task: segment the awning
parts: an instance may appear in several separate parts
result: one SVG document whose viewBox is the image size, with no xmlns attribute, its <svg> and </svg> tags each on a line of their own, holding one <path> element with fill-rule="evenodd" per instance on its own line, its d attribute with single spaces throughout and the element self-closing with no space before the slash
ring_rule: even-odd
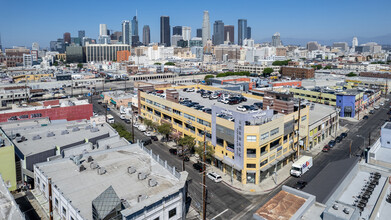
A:
<svg viewBox="0 0 391 220">
<path fill-rule="evenodd" d="M 111 103 L 116 105 L 116 100 L 115 102 L 112 98 L 110 101 Z"/>
</svg>

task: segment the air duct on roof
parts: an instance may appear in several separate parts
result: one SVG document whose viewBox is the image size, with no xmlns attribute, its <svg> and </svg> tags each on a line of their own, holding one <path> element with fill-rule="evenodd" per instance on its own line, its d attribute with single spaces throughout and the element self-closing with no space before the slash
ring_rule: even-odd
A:
<svg viewBox="0 0 391 220">
<path fill-rule="evenodd" d="M 47 135 L 47 137 L 51 137 L 55 136 L 54 132 L 50 131 L 49 131 Z"/>
<path fill-rule="evenodd" d="M 77 127 L 75 127 L 71 130 L 74 132 L 81 130 Z"/>
<path fill-rule="evenodd" d="M 61 133 L 61 135 L 69 134 L 69 131 L 67 130 L 63 130 Z"/>
<path fill-rule="evenodd" d="M 149 179 L 148 184 L 150 187 L 153 187 L 157 185 L 158 183 L 154 178 L 150 178 L 152 179 Z"/>
<path fill-rule="evenodd" d="M 139 180 L 143 180 L 147 178 L 148 174 L 149 173 L 141 172 L 139 173 L 138 174 L 138 178 Z"/>
<path fill-rule="evenodd" d="M 136 172 L 136 169 L 135 168 L 130 166 L 129 168 L 128 166 L 128 173 L 131 174 L 132 174 Z"/>
<path fill-rule="evenodd" d="M 41 137 L 40 135 L 36 135 L 35 136 L 34 135 L 32 139 L 34 140 L 38 140 L 42 138 Z"/>
<path fill-rule="evenodd" d="M 98 175 L 102 175 L 106 173 L 106 171 L 104 167 L 99 167 L 97 170 Z"/>
</svg>

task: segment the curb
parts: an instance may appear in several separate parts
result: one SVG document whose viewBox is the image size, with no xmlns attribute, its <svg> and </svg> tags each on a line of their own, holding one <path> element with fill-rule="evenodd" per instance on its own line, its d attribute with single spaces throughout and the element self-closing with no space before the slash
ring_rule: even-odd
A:
<svg viewBox="0 0 391 220">
<path fill-rule="evenodd" d="M 290 176 L 288 176 L 288 177 L 272 188 L 265 190 L 257 192 L 256 191 L 254 192 L 246 191 L 239 188 L 235 187 L 224 181 L 222 181 L 223 183 L 224 184 L 229 187 L 233 189 L 247 194 L 251 193 L 252 194 L 263 194 L 271 191 L 275 189 L 284 183 L 284 182 L 290 178 Z"/>
</svg>

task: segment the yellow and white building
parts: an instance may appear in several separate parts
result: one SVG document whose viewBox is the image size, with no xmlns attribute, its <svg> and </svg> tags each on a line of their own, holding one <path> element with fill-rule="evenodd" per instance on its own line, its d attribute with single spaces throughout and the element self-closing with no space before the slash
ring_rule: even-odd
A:
<svg viewBox="0 0 391 220">
<path fill-rule="evenodd" d="M 139 113 L 141 117 L 147 119 L 160 123 L 167 122 L 171 124 L 173 129 L 182 133 L 182 134 L 194 137 L 198 143 L 204 141 L 204 129 L 206 132 L 206 140 L 214 146 L 215 154 L 212 164 L 235 179 L 244 184 L 257 184 L 272 174 L 277 170 L 286 165 L 297 155 L 297 147 L 301 145 L 301 149 L 305 149 L 308 144 L 308 127 L 309 107 L 303 105 L 300 111 L 300 121 L 299 119 L 299 110 L 287 115 L 276 113 L 272 110 L 266 110 L 255 113 L 245 113 L 236 111 L 236 105 L 231 106 L 215 101 L 217 100 L 202 99 L 199 94 L 182 92 L 182 88 L 188 88 L 203 89 L 211 91 L 222 89 L 201 85 L 194 85 L 190 86 L 182 86 L 170 88 L 178 91 L 180 98 L 188 96 L 193 102 L 199 100 L 200 104 L 212 109 L 212 115 L 166 99 L 157 94 L 139 90 Z M 263 101 L 261 97 L 248 94 L 241 94 L 248 99 L 246 104 L 250 104 Z M 221 113 L 230 114 L 236 121 L 232 121 L 216 116 Z M 298 130 L 300 135 L 296 135 Z"/>
</svg>

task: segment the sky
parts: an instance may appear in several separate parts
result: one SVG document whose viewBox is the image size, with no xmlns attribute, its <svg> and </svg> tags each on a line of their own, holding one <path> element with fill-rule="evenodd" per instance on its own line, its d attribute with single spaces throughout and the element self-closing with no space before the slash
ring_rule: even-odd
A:
<svg viewBox="0 0 391 220">
<path fill-rule="evenodd" d="M 193 37 L 196 33 L 196 29 L 202 27 L 203 11 L 208 10 L 210 14 L 211 32 L 213 34 L 213 21 L 222 20 L 227 25 L 235 25 L 235 42 L 237 38 L 237 20 L 242 18 L 247 19 L 247 24 L 252 27 L 252 38 L 257 42 L 271 41 L 271 36 L 276 32 L 280 32 L 282 40 L 291 41 L 295 39 L 323 41 L 349 39 L 349 44 L 354 36 L 359 37 L 368 38 L 390 35 L 391 20 L 388 11 L 391 5 L 391 0 L 266 0 L 191 0 L 121 0 L 74 0 L 60 1 L 38 0 L 20 0 L 16 1 L 0 0 L 0 33 L 3 47 L 22 46 L 31 47 L 32 42 L 38 42 L 41 47 L 48 47 L 50 41 L 62 37 L 64 32 L 70 32 L 72 37 L 77 37 L 77 30 L 85 30 L 88 37 L 98 39 L 99 29 L 99 24 L 107 24 L 109 30 L 120 31 L 122 20 L 130 20 L 138 11 L 139 29 L 140 40 L 142 37 L 142 29 L 143 25 L 149 25 L 151 30 L 151 40 L 159 43 L 160 33 L 160 16 L 165 15 L 170 16 L 170 26 L 191 26 Z"/>
</svg>

